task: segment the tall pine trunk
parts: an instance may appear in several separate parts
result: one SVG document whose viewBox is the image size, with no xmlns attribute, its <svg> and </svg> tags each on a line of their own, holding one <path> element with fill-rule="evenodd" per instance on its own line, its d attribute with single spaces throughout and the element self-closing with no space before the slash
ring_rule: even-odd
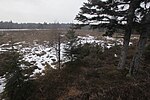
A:
<svg viewBox="0 0 150 100">
<path fill-rule="evenodd" d="M 139 5 L 141 1 L 139 0 L 132 0 L 129 5 L 129 8 L 127 18 L 127 24 L 125 33 L 124 38 L 123 47 L 121 53 L 120 60 L 118 65 L 118 69 L 124 69 L 125 68 L 125 64 L 128 50 L 130 39 L 133 27 L 133 20 L 135 15 L 134 14 L 135 10 Z"/>
<path fill-rule="evenodd" d="M 123 46 L 121 52 L 120 60 L 118 65 L 118 69 L 124 69 L 126 59 L 127 55 L 127 53 L 129 45 L 131 34 L 131 30 L 128 30 L 127 33 L 124 34 L 124 39 Z"/>
<path fill-rule="evenodd" d="M 150 12 L 146 15 L 145 19 L 143 23 L 145 23 L 140 27 L 143 27 L 143 30 L 141 34 L 140 35 L 140 36 L 137 49 L 135 54 L 130 65 L 129 75 L 130 73 L 130 75 L 134 75 L 138 70 L 140 66 L 141 62 L 141 59 L 145 48 L 148 37 L 148 34 L 150 34 L 150 27 L 149 29 L 150 25 L 149 26 L 150 22 Z"/>
<path fill-rule="evenodd" d="M 142 33 L 140 36 L 140 39 L 139 40 L 137 49 L 135 55 L 134 55 L 131 63 L 130 66 L 129 74 L 132 75 L 134 75 L 138 70 L 141 63 L 140 63 L 142 58 L 142 54 L 143 54 L 147 39 L 147 31 L 146 33 Z"/>
</svg>

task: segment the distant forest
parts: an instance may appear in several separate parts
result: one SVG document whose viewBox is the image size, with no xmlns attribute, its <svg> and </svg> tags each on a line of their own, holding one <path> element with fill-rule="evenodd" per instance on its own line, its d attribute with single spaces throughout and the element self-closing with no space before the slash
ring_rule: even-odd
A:
<svg viewBox="0 0 150 100">
<path fill-rule="evenodd" d="M 58 28 L 65 29 L 69 29 L 72 24 L 73 23 L 45 23 L 47 22 L 41 23 L 15 23 L 11 21 L 7 21 L 3 22 L 5 21 L 0 21 L 0 29 L 51 29 Z"/>
</svg>

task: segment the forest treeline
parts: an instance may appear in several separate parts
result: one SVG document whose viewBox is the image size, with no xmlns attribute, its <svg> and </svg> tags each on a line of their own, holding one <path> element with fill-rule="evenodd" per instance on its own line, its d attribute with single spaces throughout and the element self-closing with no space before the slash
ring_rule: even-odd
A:
<svg viewBox="0 0 150 100">
<path fill-rule="evenodd" d="M 65 29 L 69 29 L 69 27 L 73 24 L 71 23 L 45 23 L 47 22 L 41 23 L 15 23 L 11 21 L 1 21 L 0 24 L 0 29 L 51 29 L 58 28 Z"/>
</svg>

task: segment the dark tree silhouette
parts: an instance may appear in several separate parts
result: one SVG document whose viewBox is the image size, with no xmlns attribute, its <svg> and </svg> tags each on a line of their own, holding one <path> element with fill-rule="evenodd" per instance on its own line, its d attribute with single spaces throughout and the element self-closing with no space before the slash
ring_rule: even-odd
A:
<svg viewBox="0 0 150 100">
<path fill-rule="evenodd" d="M 4 53 L 3 55 L 7 56 L 3 59 L 5 59 L 3 66 L 4 64 L 5 69 L 6 73 L 5 71 L 6 84 L 4 90 L 2 94 L 2 98 L 6 100 L 26 100 L 31 96 L 34 89 L 34 85 L 33 84 L 32 79 L 29 78 L 32 73 L 29 72 L 31 72 L 35 69 L 33 67 L 31 70 L 29 66 L 26 66 L 27 62 L 25 62 L 22 60 L 22 56 L 17 52 L 15 50 L 11 51 L 13 50 L 5 52 Z M 29 71 L 30 70 L 32 71 Z"/>
<path fill-rule="evenodd" d="M 107 1 L 99 0 L 88 0 L 88 1 L 86 4 L 85 2 L 82 8 L 81 6 L 81 10 L 75 19 L 83 23 L 79 24 L 80 27 L 87 25 L 91 26 L 93 28 L 99 28 L 104 27 L 102 28 L 107 28 L 108 32 L 107 30 L 106 35 L 107 35 L 111 36 L 113 33 L 119 29 L 125 30 L 124 31 L 124 40 L 122 49 L 120 59 L 118 66 L 118 69 L 124 69 L 125 65 L 126 58 L 129 44 L 131 35 L 133 32 L 133 30 L 138 29 L 141 25 L 141 21 L 145 13 L 144 12 L 142 5 L 145 1 L 147 5 L 149 1 L 145 0 L 105 0 Z M 139 17 L 139 13 L 141 14 Z"/>
<path fill-rule="evenodd" d="M 148 2 L 144 1 L 142 6 L 143 7 L 139 8 L 142 10 L 140 12 L 141 13 L 137 12 L 137 16 L 138 14 L 139 13 L 139 16 L 142 16 L 141 19 L 140 21 L 139 19 L 140 25 L 139 29 L 140 33 L 140 37 L 138 42 L 138 46 L 137 46 L 135 54 L 130 65 L 130 69 L 129 71 L 130 77 L 132 74 L 132 76 L 136 74 L 138 70 L 141 65 L 143 52 L 144 52 L 148 37 L 150 33 L 150 27 L 149 29 L 150 25 L 150 5 L 147 3 L 150 2 L 150 1 L 146 1 Z M 142 9 L 141 9 L 141 8 L 144 8 Z"/>
</svg>

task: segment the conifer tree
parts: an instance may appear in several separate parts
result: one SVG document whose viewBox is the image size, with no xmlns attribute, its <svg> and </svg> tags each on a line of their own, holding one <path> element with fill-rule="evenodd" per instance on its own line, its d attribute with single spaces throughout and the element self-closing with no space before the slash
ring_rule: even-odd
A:
<svg viewBox="0 0 150 100">
<path fill-rule="evenodd" d="M 132 31 L 139 28 L 136 27 L 140 26 L 139 27 L 141 26 L 141 21 L 138 20 L 141 20 L 143 17 L 143 15 L 139 17 L 137 13 L 141 13 L 144 14 L 141 6 L 143 2 L 149 1 L 147 0 L 104 0 L 106 1 L 100 0 L 88 0 L 88 3 L 84 3 L 83 7 L 81 7 L 81 11 L 79 13 L 76 18 L 79 21 L 83 23 L 79 25 L 82 26 L 89 25 L 94 28 L 107 28 L 108 30 L 107 35 L 112 35 L 115 31 L 119 29 L 123 29 L 124 31 L 124 38 L 123 45 L 121 53 L 120 60 L 118 65 L 118 69 L 122 69 L 125 67 L 125 63 L 127 55 L 128 48 L 130 40 L 131 34 L 134 32 Z M 148 5 L 148 2 L 147 3 Z"/>
<path fill-rule="evenodd" d="M 78 39 L 76 35 L 75 34 L 74 28 L 72 26 L 69 31 L 68 29 L 67 35 L 66 33 L 67 43 L 65 49 L 64 55 L 66 58 L 68 60 L 72 62 L 73 61 L 76 59 L 76 50 Z"/>
<path fill-rule="evenodd" d="M 77 16 L 76 19 L 84 23 L 80 26 L 89 25 L 93 28 L 107 28 L 108 32 L 107 30 L 106 35 L 111 36 L 116 30 L 120 29 L 124 30 L 124 45 L 122 49 L 121 57 L 120 62 L 118 66 L 120 66 L 117 68 L 122 69 L 124 67 L 127 51 L 130 39 L 131 32 L 131 28 L 126 28 L 128 20 L 127 19 L 127 14 L 129 7 L 129 0 L 108 0 L 104 1 L 100 0 L 88 0 L 88 3 L 84 3 L 83 7 L 81 7 L 81 11 L 80 12 Z"/>
<path fill-rule="evenodd" d="M 30 73 L 26 70 L 30 69 L 24 64 L 27 63 L 22 60 L 22 56 L 18 52 L 14 50 L 12 50 L 4 52 L 8 55 L 7 61 L 8 60 L 5 65 L 4 67 L 7 67 L 7 70 L 5 76 L 6 80 L 6 84 L 4 89 L 2 98 L 6 100 L 27 100 L 28 97 L 31 96 L 31 95 L 33 91 L 33 87 L 34 87 L 32 83 L 34 83 L 30 80 L 29 76 L 33 73 Z M 4 61 L 3 63 L 5 63 Z M 32 70 L 34 70 L 33 68 Z"/>
</svg>

